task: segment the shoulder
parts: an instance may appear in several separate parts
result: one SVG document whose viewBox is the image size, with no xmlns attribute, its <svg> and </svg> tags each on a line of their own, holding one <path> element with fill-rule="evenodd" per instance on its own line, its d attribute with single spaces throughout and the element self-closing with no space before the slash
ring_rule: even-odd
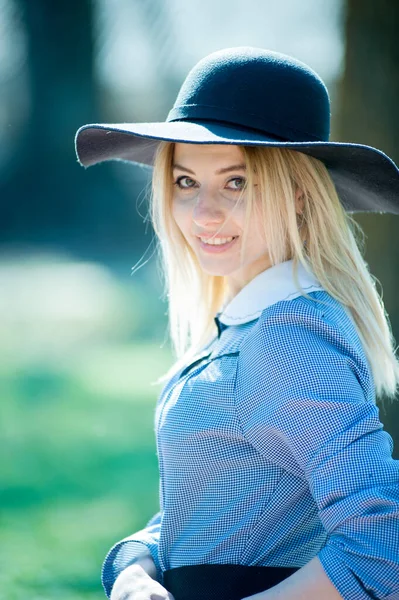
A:
<svg viewBox="0 0 399 600">
<path fill-rule="evenodd" d="M 353 322 L 349 312 L 341 303 L 325 291 L 316 291 L 304 296 L 298 296 L 291 300 L 280 301 L 264 310 L 260 317 L 258 325 L 258 333 L 263 337 L 266 333 L 284 335 L 301 333 L 305 335 L 306 330 L 317 332 L 323 336 L 329 334 L 335 338 L 340 337 L 350 343 L 360 342 Z"/>
<path fill-rule="evenodd" d="M 310 386 L 323 387 L 330 382 L 341 383 L 340 387 L 348 384 L 348 379 L 361 385 L 364 396 L 370 399 L 373 395 L 371 374 L 361 341 L 349 312 L 344 306 L 325 291 L 317 291 L 309 294 L 309 298 L 300 296 L 288 301 L 281 301 L 265 309 L 241 346 L 239 359 L 241 366 L 238 371 L 238 378 L 245 371 L 247 379 L 251 376 L 259 385 L 278 386 L 280 390 L 283 383 L 287 386 Z"/>
<path fill-rule="evenodd" d="M 308 297 L 299 296 L 291 300 L 277 302 L 263 311 L 256 325 L 245 340 L 242 348 L 243 352 L 249 347 L 256 347 L 258 351 L 266 352 L 269 347 L 274 350 L 278 349 L 284 354 L 297 353 L 301 350 L 306 349 L 306 354 L 314 354 L 322 348 L 345 354 L 357 354 L 364 356 L 363 348 L 351 316 L 344 306 L 325 291 L 311 292 Z"/>
</svg>

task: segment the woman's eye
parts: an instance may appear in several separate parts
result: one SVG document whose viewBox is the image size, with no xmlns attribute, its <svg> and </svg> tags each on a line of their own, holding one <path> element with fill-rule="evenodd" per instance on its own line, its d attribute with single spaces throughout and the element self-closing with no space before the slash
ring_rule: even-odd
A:
<svg viewBox="0 0 399 600">
<path fill-rule="evenodd" d="M 194 180 L 186 176 L 181 176 L 175 181 L 175 185 L 179 187 L 181 189 L 189 189 L 195 187 L 196 183 Z"/>
<path fill-rule="evenodd" d="M 198 187 L 197 182 L 193 179 L 187 176 L 181 176 L 173 183 L 177 188 L 181 190 L 190 190 L 194 188 Z M 226 188 L 233 191 L 242 191 L 245 187 L 246 183 L 246 179 L 242 177 L 237 177 L 229 180 L 226 185 Z"/>
<path fill-rule="evenodd" d="M 234 178 L 232 179 L 228 182 L 229 186 L 228 185 L 229 188 L 234 190 L 241 191 L 244 189 L 246 182 L 245 178 L 239 177 L 238 178 Z"/>
</svg>

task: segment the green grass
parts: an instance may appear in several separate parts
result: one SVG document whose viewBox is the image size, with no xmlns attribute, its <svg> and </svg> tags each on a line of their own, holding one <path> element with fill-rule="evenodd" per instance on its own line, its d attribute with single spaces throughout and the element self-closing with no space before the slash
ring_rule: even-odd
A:
<svg viewBox="0 0 399 600">
<path fill-rule="evenodd" d="M 149 343 L 138 346 L 106 347 L 83 351 L 65 366 L 42 365 L 28 366 L 9 365 L 1 372 L 0 445 L 1 459 L 0 482 L 0 588 L 8 600 L 48 600 L 58 598 L 72 600 L 90 600 L 104 597 L 100 582 L 101 563 L 110 546 L 119 539 L 141 528 L 158 509 L 158 468 L 153 427 L 154 407 L 159 388 L 149 385 L 153 379 L 163 373 L 170 363 L 169 352 Z"/>
</svg>

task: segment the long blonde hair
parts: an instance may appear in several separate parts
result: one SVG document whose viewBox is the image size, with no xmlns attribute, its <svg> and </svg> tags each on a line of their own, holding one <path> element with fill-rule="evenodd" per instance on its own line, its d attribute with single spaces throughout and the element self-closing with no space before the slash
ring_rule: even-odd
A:
<svg viewBox="0 0 399 600">
<path fill-rule="evenodd" d="M 312 271 L 325 290 L 349 310 L 361 341 L 371 369 L 377 396 L 394 397 L 399 381 L 399 363 L 395 355 L 394 343 L 387 314 L 376 286 L 377 280 L 369 271 L 363 257 L 364 236 L 360 227 L 343 208 L 327 169 L 322 162 L 310 156 L 289 149 L 254 146 L 241 146 L 247 169 L 247 182 L 245 194 L 247 223 L 256 204 L 252 177 L 256 174 L 261 201 L 260 210 L 272 265 L 293 258 L 294 269 L 299 262 Z M 214 316 L 226 299 L 227 288 L 225 277 L 209 275 L 202 270 L 193 251 L 188 245 L 173 218 L 171 208 L 173 193 L 172 169 L 174 150 L 174 143 L 160 142 L 156 155 L 152 185 L 151 218 L 160 243 L 162 270 L 169 309 L 169 333 L 177 361 L 174 367 L 182 364 L 208 343 L 215 334 Z M 302 213 L 299 227 L 294 193 L 299 189 L 302 193 Z M 244 225 L 243 248 L 246 244 L 246 229 Z M 170 376 L 173 369 L 160 381 Z"/>
</svg>

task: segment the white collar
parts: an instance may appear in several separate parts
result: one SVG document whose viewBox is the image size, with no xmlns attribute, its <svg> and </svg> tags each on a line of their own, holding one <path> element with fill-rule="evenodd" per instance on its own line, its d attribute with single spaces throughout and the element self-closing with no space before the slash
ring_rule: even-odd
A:
<svg viewBox="0 0 399 600">
<path fill-rule="evenodd" d="M 292 259 L 271 267 L 260 273 L 247 284 L 222 310 L 217 316 L 224 325 L 238 325 L 246 323 L 258 318 L 264 309 L 279 301 L 290 300 L 301 295 L 301 291 L 295 285 L 293 274 L 293 260 Z M 299 262 L 297 271 L 299 284 L 306 293 L 323 289 L 315 276 L 307 271 L 303 265 Z"/>
</svg>

